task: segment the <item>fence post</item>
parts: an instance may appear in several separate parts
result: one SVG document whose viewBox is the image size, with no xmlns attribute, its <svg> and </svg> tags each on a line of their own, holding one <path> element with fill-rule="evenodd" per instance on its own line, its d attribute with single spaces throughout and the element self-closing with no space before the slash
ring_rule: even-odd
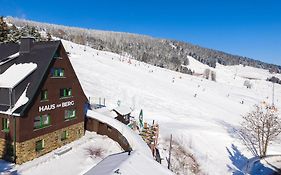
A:
<svg viewBox="0 0 281 175">
<path fill-rule="evenodd" d="M 168 169 L 172 168 L 171 167 L 171 158 L 172 144 L 172 135 L 171 133 L 170 140 L 170 145 L 169 152 L 168 165 Z"/>
</svg>

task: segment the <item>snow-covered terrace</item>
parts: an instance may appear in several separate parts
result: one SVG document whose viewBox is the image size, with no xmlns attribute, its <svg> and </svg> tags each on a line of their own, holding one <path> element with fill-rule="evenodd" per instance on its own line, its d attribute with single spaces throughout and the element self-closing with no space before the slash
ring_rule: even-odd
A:
<svg viewBox="0 0 281 175">
<path fill-rule="evenodd" d="M 130 174 L 139 175 L 143 174 L 150 175 L 166 175 L 173 174 L 172 172 L 162 166 L 153 159 L 151 151 L 147 145 L 142 139 L 139 135 L 134 132 L 127 126 L 115 119 L 111 117 L 97 112 L 92 110 L 88 110 L 87 115 L 90 118 L 92 118 L 104 123 L 118 130 L 127 140 L 131 147 L 133 151 L 129 154 L 128 152 L 111 155 L 106 158 L 102 161 L 96 166 L 89 170 L 85 175 L 97 174 L 102 175 L 118 174 L 127 175 L 132 175 Z"/>
<path fill-rule="evenodd" d="M 109 117 L 99 113 L 92 110 L 88 110 L 87 115 L 90 118 L 92 118 L 104 123 L 114 128 L 120 132 L 127 140 L 133 151 L 134 150 L 138 150 L 142 152 L 143 154 L 152 159 L 153 159 L 151 151 L 147 145 L 142 139 L 139 135 L 134 132 L 127 126 L 115 119 L 111 117 Z"/>
</svg>

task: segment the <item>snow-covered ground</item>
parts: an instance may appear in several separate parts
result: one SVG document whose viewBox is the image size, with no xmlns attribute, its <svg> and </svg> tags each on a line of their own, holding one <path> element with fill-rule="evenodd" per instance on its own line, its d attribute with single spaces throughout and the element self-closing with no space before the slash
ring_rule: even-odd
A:
<svg viewBox="0 0 281 175">
<path fill-rule="evenodd" d="M 188 75 L 156 67 L 124 57 L 114 53 L 99 51 L 83 46 L 78 45 L 67 41 L 62 41 L 67 51 L 70 52 L 70 58 L 77 75 L 87 96 L 92 97 L 99 97 L 106 98 L 106 103 L 109 108 L 115 108 L 119 99 L 122 104 L 133 107 L 137 111 L 144 110 L 144 120 L 149 121 L 156 120 L 160 125 L 160 133 L 162 139 L 169 137 L 170 134 L 195 156 L 203 172 L 207 174 L 230 174 L 235 171 L 239 171 L 244 168 L 239 158 L 243 158 L 247 160 L 252 157 L 251 153 L 241 144 L 234 130 L 239 126 L 243 115 L 250 111 L 254 105 L 264 101 L 271 103 L 272 83 L 265 81 L 265 79 L 272 76 L 268 71 L 255 68 L 239 66 L 227 66 L 217 65 L 217 69 L 211 69 L 216 72 L 217 82 L 213 82 L 202 78 Z M 206 66 L 198 62 L 190 56 L 190 68 L 198 73 L 202 73 Z M 281 94 L 281 85 L 275 85 L 275 105 L 281 110 L 280 98 Z M 280 141 L 271 146 L 269 150 L 269 154 L 281 154 Z M 252 89 L 248 89 L 242 84 L 249 78 L 253 85 Z"/>
<path fill-rule="evenodd" d="M 10 169 L 17 170 L 17 173 L 23 175 L 41 175 L 45 174 L 52 175 L 58 174 L 73 175 L 82 175 L 94 166 L 104 158 L 111 154 L 118 153 L 123 151 L 121 147 L 117 143 L 106 136 L 102 136 L 92 132 L 86 132 L 85 136 L 80 139 L 55 150 L 45 155 L 23 164 L 14 166 L 14 165 L 1 160 L 0 164 L 0 172 L 5 171 Z M 59 156 L 55 154 L 59 149 L 63 149 L 66 147 L 73 147 L 70 151 Z M 93 154 L 90 154 L 89 151 L 92 151 Z M 103 145 L 107 145 L 106 147 Z"/>
</svg>

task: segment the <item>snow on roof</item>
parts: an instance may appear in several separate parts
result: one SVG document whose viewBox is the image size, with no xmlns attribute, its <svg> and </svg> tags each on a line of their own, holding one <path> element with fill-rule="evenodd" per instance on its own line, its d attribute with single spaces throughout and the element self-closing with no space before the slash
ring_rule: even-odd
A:
<svg viewBox="0 0 281 175">
<path fill-rule="evenodd" d="M 0 65 L 2 65 L 12 60 L 13 59 L 17 58 L 20 54 L 19 53 L 19 52 L 16 53 L 11 55 L 6 58 L 0 60 Z"/>
<path fill-rule="evenodd" d="M 147 157 L 147 156 L 143 155 L 141 151 L 132 151 L 130 155 L 127 152 L 111 155 L 102 160 L 101 162 L 90 170 L 84 175 L 91 175 L 95 174 L 102 175 L 114 175 L 118 174 L 127 175 L 144 175 L 142 174 L 149 175 L 172 175 L 173 173 L 167 169 L 165 168 L 154 160 Z"/>
<path fill-rule="evenodd" d="M 8 58 L 13 59 L 19 56 L 20 55 L 19 52 L 18 52 L 14 54 L 9 56 Z"/>
<path fill-rule="evenodd" d="M 114 119 L 118 116 L 117 115 L 114 111 L 110 110 L 107 108 L 104 107 L 102 108 L 95 109 L 95 111 L 106 116 L 110 117 Z"/>
<path fill-rule="evenodd" d="M 26 104 L 29 100 L 29 99 L 26 94 L 27 90 L 29 86 L 29 83 L 26 88 L 20 97 L 17 101 L 13 108 L 8 110 L 9 111 L 0 111 L 0 113 L 6 114 L 9 115 L 13 115 L 11 114 L 15 115 L 12 113 L 20 107 Z M 14 114 L 17 115 L 19 114 Z"/>
<path fill-rule="evenodd" d="M 118 113 L 122 115 L 126 115 L 132 112 L 132 109 L 130 107 L 124 106 L 119 106 L 113 109 L 114 110 L 118 112 Z"/>
<path fill-rule="evenodd" d="M 104 115 L 91 110 L 88 110 L 87 112 L 87 116 L 91 118 L 93 118 L 109 125 L 118 130 L 127 140 L 129 144 L 133 150 L 138 150 L 142 152 L 143 154 L 152 159 L 153 159 L 151 151 L 148 146 L 138 134 L 134 132 L 127 126 L 115 119 Z"/>
<path fill-rule="evenodd" d="M 37 64 L 33 63 L 21 63 L 19 64 L 14 64 L 5 71 L 4 73 L 0 74 L 0 88 L 13 88 L 16 86 L 23 80 L 28 76 L 37 68 Z"/>
</svg>

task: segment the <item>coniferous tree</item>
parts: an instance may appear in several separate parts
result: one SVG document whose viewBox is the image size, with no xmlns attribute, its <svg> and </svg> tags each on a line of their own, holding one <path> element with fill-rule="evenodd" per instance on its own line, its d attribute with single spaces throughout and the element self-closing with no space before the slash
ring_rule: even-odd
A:
<svg viewBox="0 0 281 175">
<path fill-rule="evenodd" d="M 8 26 L 4 20 L 3 16 L 1 16 L 0 19 L 0 42 L 8 42 L 8 38 L 9 30 Z"/>
<path fill-rule="evenodd" d="M 47 36 L 47 41 L 51 41 L 52 39 L 52 37 L 50 33 L 48 31 Z"/>
</svg>

